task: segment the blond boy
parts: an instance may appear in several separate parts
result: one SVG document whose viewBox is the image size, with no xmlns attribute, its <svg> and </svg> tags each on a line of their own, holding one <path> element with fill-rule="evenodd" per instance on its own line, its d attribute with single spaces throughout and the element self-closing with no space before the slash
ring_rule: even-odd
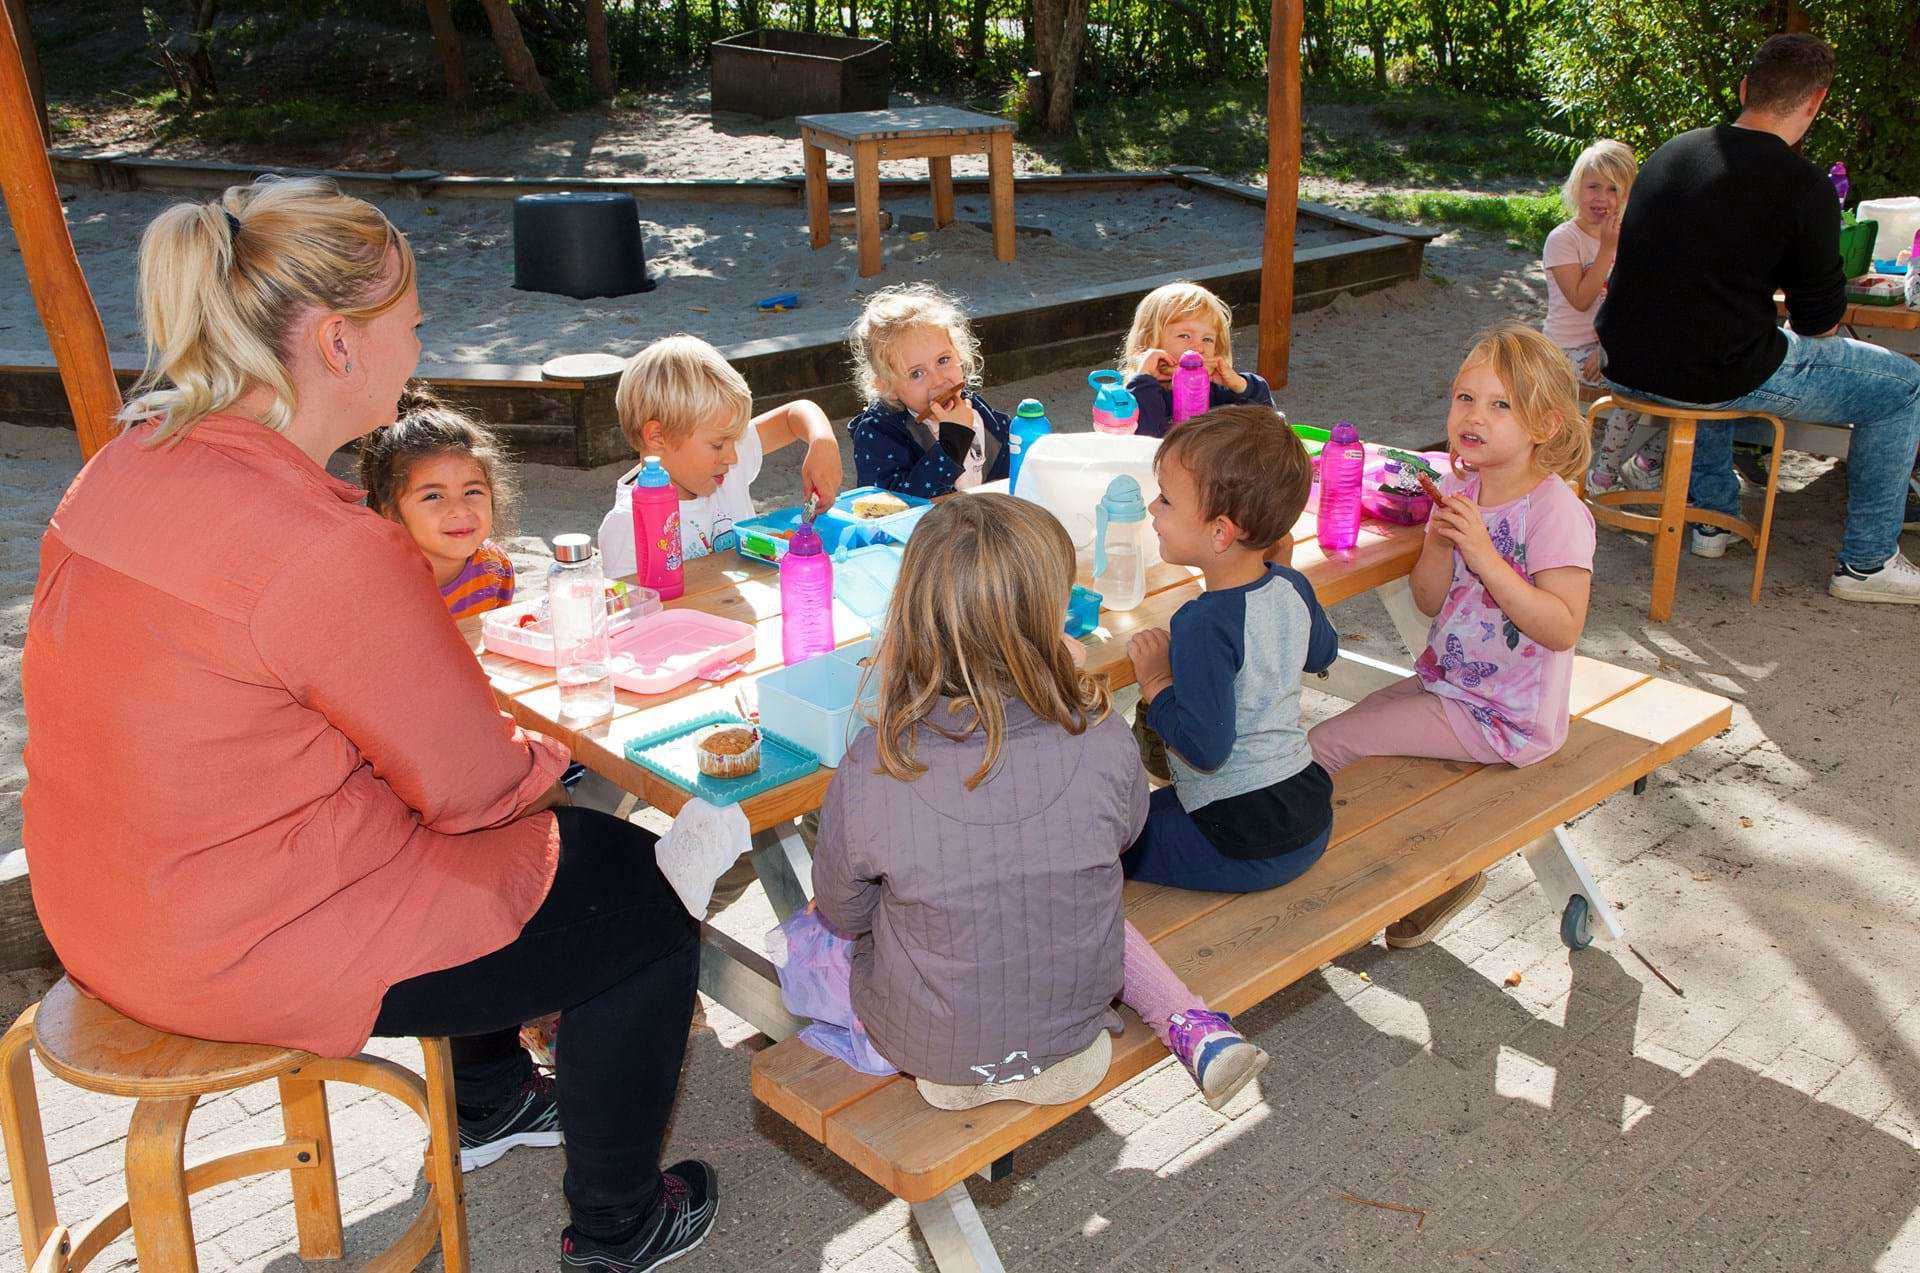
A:
<svg viewBox="0 0 1920 1273">
<path fill-rule="evenodd" d="M 831 503 L 841 487 L 842 469 L 839 447 L 828 417 L 813 401 L 797 400 L 751 417 L 752 395 L 744 378 L 708 343 L 691 335 L 673 335 L 654 342 L 630 359 L 615 393 L 621 431 L 638 455 L 659 457 L 679 493 L 683 559 L 692 560 L 733 546 L 734 525 L 755 514 L 749 487 L 760 471 L 765 453 L 798 441 L 805 443 L 800 500 L 815 494 L 823 507 Z M 613 507 L 601 522 L 598 540 L 608 578 L 632 575 L 637 569 L 631 494 L 640 465 L 618 479 Z"/>
</svg>

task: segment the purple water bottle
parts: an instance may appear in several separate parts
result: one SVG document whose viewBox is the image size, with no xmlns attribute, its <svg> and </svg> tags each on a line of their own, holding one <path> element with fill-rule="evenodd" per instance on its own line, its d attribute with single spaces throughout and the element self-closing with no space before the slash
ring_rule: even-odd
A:
<svg viewBox="0 0 1920 1273">
<path fill-rule="evenodd" d="M 778 565 L 782 612 L 782 660 L 789 666 L 835 649 L 832 607 L 832 563 L 813 524 L 803 522 L 793 534 L 787 552 Z"/>
<path fill-rule="evenodd" d="M 1361 509 L 1361 496 L 1365 454 L 1354 424 L 1341 420 L 1334 427 L 1320 455 L 1320 493 L 1317 511 L 1317 540 L 1322 549 L 1333 550 L 1351 549 L 1356 545 Z"/>
<path fill-rule="evenodd" d="M 1172 400 L 1172 425 L 1176 426 L 1193 417 L 1205 413 L 1209 408 L 1210 384 L 1204 358 L 1196 351 L 1190 350 L 1181 355 L 1177 367 L 1172 376 L 1171 392 Z"/>
</svg>

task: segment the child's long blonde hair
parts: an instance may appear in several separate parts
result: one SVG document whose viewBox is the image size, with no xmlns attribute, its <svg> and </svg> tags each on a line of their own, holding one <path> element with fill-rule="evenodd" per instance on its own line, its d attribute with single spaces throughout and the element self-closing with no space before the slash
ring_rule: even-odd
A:
<svg viewBox="0 0 1920 1273">
<path fill-rule="evenodd" d="M 1560 191 L 1563 207 L 1570 218 L 1578 218 L 1581 188 L 1590 173 L 1614 184 L 1624 205 L 1637 176 L 1638 167 L 1636 155 L 1625 143 L 1611 139 L 1601 139 L 1587 146 L 1577 158 Z"/>
<path fill-rule="evenodd" d="M 1178 281 L 1155 289 L 1142 298 L 1137 308 L 1120 357 L 1121 370 L 1130 375 L 1140 371 L 1139 360 L 1148 351 L 1159 348 L 1165 328 L 1172 323 L 1198 316 L 1210 318 L 1215 327 L 1216 353 L 1232 367 L 1231 328 L 1232 313 L 1229 306 L 1212 292 L 1194 282 Z"/>
<path fill-rule="evenodd" d="M 1111 708 L 1105 685 L 1076 668 L 1062 635 L 1074 570 L 1073 546 L 1061 523 L 1037 505 L 1001 493 L 959 495 L 931 509 L 908 542 L 871 675 L 878 675 L 878 702 L 874 717 L 881 770 L 902 781 L 913 781 L 928 769 L 917 757 L 917 731 L 923 726 L 955 740 L 983 732 L 986 747 L 979 769 L 966 780 L 969 791 L 991 776 L 1000 758 L 1007 700 L 1018 698 L 1039 717 L 1077 735 L 1104 719 Z"/>
<path fill-rule="evenodd" d="M 1566 355 L 1538 330 L 1510 321 L 1480 332 L 1455 377 L 1476 366 L 1487 363 L 1506 391 L 1514 417 L 1536 445 L 1532 465 L 1542 475 L 1557 474 L 1571 484 L 1581 481 L 1591 461 L 1591 438 L 1585 419 L 1579 411 L 1576 375 Z M 1459 473 L 1457 456 L 1453 465 Z"/>
<path fill-rule="evenodd" d="M 893 360 L 893 345 L 908 331 L 919 328 L 945 329 L 959 358 L 968 387 L 978 384 L 982 361 L 979 342 L 962 307 L 952 297 L 930 284 L 914 283 L 884 288 L 870 297 L 849 330 L 849 345 L 857 380 L 870 402 L 890 400 L 888 386 L 900 373 Z"/>
</svg>

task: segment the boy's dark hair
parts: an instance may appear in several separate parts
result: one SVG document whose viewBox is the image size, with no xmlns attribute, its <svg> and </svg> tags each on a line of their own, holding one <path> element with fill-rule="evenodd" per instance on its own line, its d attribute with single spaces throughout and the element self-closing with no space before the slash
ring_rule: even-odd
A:
<svg viewBox="0 0 1920 1273">
<path fill-rule="evenodd" d="M 1196 481 L 1204 518 L 1227 517 L 1240 529 L 1244 542 L 1264 551 L 1292 531 L 1305 506 L 1312 480 L 1312 466 L 1304 447 L 1280 413 L 1268 406 L 1245 404 L 1219 407 L 1186 421 L 1165 438 L 1155 456 L 1156 469 L 1175 456 Z"/>
<path fill-rule="evenodd" d="M 1777 34 L 1766 40 L 1756 51 L 1746 75 L 1746 94 L 1744 106 L 1748 109 L 1777 114 L 1797 109 L 1816 93 L 1829 87 L 1834 77 L 1836 62 L 1834 52 L 1825 42 L 1809 33 Z"/>
<path fill-rule="evenodd" d="M 398 501 L 407 488 L 412 467 L 421 460 L 447 453 L 467 455 L 482 469 L 492 493 L 495 535 L 511 533 L 510 521 L 518 491 L 516 477 L 498 438 L 490 429 L 440 399 L 422 382 L 409 382 L 400 397 L 397 423 L 377 429 L 361 440 L 358 450 L 358 481 L 368 493 L 368 508 L 386 518 L 398 520 Z"/>
</svg>

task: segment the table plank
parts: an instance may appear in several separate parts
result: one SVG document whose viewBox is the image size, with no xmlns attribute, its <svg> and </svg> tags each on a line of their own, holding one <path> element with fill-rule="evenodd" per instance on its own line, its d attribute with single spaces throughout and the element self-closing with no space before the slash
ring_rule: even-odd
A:
<svg viewBox="0 0 1920 1273">
<path fill-rule="evenodd" d="M 980 132 L 994 133 L 1015 131 L 1015 122 L 1003 118 L 948 106 L 921 106 L 877 111 L 819 114 L 800 116 L 794 122 L 801 128 L 848 143 L 883 140 L 904 137 L 930 137 Z"/>
</svg>

